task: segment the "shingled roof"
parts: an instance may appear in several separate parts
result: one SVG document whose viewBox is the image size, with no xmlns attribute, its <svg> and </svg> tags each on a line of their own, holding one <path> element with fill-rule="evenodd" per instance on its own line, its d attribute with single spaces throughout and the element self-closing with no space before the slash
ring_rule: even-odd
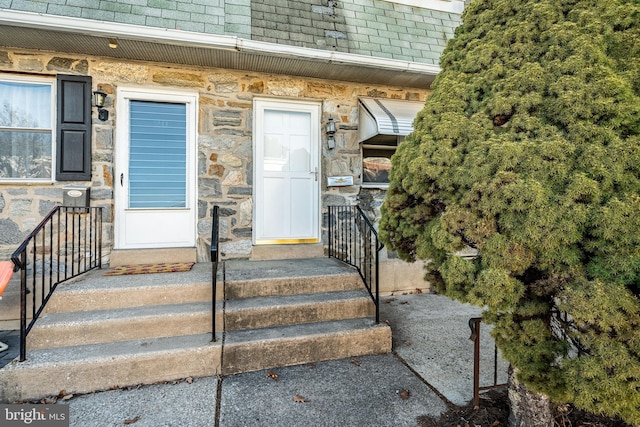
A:
<svg viewBox="0 0 640 427">
<path fill-rule="evenodd" d="M 252 0 L 251 5 L 251 37 L 255 40 L 313 48 L 432 64 L 438 64 L 438 60 L 447 41 L 453 36 L 455 28 L 460 24 L 460 14 L 406 5 L 388 1 L 374 0 L 319 1 L 315 0 L 284 1 L 278 0 Z"/>
</svg>

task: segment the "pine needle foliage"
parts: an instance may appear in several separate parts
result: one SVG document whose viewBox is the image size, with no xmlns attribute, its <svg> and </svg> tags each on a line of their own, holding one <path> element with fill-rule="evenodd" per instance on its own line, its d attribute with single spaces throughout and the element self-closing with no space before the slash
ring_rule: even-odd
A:
<svg viewBox="0 0 640 427">
<path fill-rule="evenodd" d="M 415 120 L 415 130 L 399 147 L 392 160 L 391 180 L 380 225 L 381 238 L 405 260 L 427 260 L 428 278 L 441 293 L 486 307 L 485 320 L 494 324 L 495 339 L 504 356 L 519 370 L 521 382 L 559 402 L 571 402 L 591 412 L 620 416 L 629 423 L 640 424 L 640 0 L 475 0 L 464 10 L 463 21 L 441 57 L 441 72 L 432 86 L 433 91 Z M 462 248 L 478 250 L 478 256 L 472 259 L 456 255 Z"/>
</svg>

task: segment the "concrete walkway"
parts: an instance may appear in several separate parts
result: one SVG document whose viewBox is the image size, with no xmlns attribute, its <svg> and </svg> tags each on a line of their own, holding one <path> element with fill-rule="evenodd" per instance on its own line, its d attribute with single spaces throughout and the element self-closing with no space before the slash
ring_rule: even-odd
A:
<svg viewBox="0 0 640 427">
<path fill-rule="evenodd" d="M 420 416 L 439 416 L 450 404 L 460 405 L 472 400 L 473 345 L 469 338 L 468 318 L 480 315 L 480 310 L 433 294 L 417 294 L 382 297 L 381 321 L 387 321 L 393 329 L 394 354 L 353 358 L 228 376 L 190 379 L 170 384 L 151 385 L 125 390 L 108 391 L 79 396 L 57 404 L 70 404 L 71 426 L 91 427 L 122 426 L 126 422 L 136 426 L 303 426 L 416 426 Z M 482 336 L 483 354 L 481 385 L 492 383 L 493 345 L 488 329 L 484 328 Z M 506 364 L 500 361 L 499 382 L 506 381 Z"/>
</svg>

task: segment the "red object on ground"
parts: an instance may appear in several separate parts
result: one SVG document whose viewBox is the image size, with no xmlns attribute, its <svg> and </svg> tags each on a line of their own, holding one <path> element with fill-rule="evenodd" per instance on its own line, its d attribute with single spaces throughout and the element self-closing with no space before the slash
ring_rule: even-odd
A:
<svg viewBox="0 0 640 427">
<path fill-rule="evenodd" d="M 0 299 L 6 287 L 12 276 L 13 272 L 13 263 L 9 261 L 2 261 L 0 264 Z"/>
</svg>

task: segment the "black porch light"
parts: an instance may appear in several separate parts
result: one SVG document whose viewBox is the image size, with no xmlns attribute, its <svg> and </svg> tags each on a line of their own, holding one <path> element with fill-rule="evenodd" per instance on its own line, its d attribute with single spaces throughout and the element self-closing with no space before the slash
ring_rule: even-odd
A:
<svg viewBox="0 0 640 427">
<path fill-rule="evenodd" d="M 98 116 L 99 120 L 104 121 L 108 120 L 108 110 L 103 108 L 106 100 L 107 95 L 104 91 L 100 90 L 93 91 L 93 98 L 94 104 L 98 109 Z"/>
<path fill-rule="evenodd" d="M 333 122 L 333 118 L 329 118 L 326 127 L 326 132 L 327 138 L 328 148 L 331 149 L 335 148 L 335 141 L 334 136 L 336 132 L 336 126 L 334 120 Z"/>
</svg>

